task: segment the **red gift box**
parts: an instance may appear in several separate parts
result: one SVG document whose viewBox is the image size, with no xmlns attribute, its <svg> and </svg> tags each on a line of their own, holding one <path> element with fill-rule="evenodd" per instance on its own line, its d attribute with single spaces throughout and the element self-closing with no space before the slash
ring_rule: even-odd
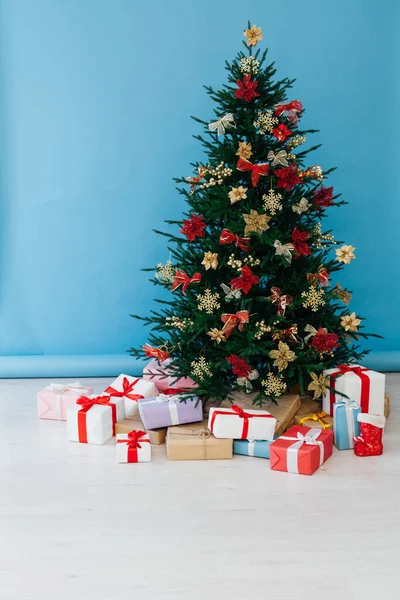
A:
<svg viewBox="0 0 400 600">
<path fill-rule="evenodd" d="M 285 434 L 281 436 L 270 445 L 270 465 L 272 470 L 296 473 L 307 475 L 311 475 L 332 455 L 333 447 L 333 430 L 312 429 L 300 426 L 292 426 Z"/>
</svg>

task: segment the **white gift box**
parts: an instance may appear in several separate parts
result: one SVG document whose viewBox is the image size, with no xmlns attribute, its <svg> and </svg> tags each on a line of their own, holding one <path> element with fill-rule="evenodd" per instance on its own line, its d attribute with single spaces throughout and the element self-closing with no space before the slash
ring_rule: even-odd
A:
<svg viewBox="0 0 400 600">
<path fill-rule="evenodd" d="M 144 379 L 121 374 L 104 392 L 114 398 L 124 398 L 125 414 L 125 419 L 137 419 L 138 411 L 138 400 L 142 398 L 148 398 L 157 396 L 158 392 L 157 388 L 153 382 L 144 380 Z"/>
<path fill-rule="evenodd" d="M 151 446 L 149 436 L 148 434 L 144 432 L 133 431 L 128 434 L 117 434 L 116 439 L 116 459 L 118 463 L 151 462 Z M 141 437 L 136 437 L 138 433 L 142 433 Z"/>
<path fill-rule="evenodd" d="M 115 411 L 116 421 L 121 421 L 124 417 L 124 402 L 123 398 L 111 398 L 105 395 L 101 396 L 92 395 L 83 398 L 87 402 L 83 404 L 76 404 L 67 410 L 67 435 L 69 441 L 101 445 L 113 437 L 115 423 L 113 417 L 113 409 L 111 405 L 115 405 Z M 94 403 L 90 406 L 90 400 L 95 401 L 97 400 L 102 403 Z"/>
<path fill-rule="evenodd" d="M 244 410 L 233 404 L 231 408 L 224 408 L 214 407 L 210 408 L 208 427 L 215 437 L 220 438 L 236 439 L 259 440 L 265 440 L 270 441 L 274 439 L 276 420 L 268 411 L 248 409 Z"/>
<path fill-rule="evenodd" d="M 336 368 L 326 370 L 322 373 L 330 380 L 329 386 L 340 392 L 361 406 L 361 412 L 380 415 L 384 415 L 385 407 L 385 375 L 381 373 L 361 367 L 360 365 L 340 365 Z M 328 414 L 333 416 L 333 403 L 340 402 L 343 398 L 339 395 L 328 390 L 323 399 L 323 410 Z M 337 372 L 343 372 L 336 379 L 330 377 Z"/>
</svg>

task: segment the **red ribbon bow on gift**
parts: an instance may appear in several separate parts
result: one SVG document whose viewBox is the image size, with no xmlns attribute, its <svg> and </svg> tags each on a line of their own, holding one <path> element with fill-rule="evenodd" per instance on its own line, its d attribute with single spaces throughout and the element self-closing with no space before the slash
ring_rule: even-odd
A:
<svg viewBox="0 0 400 600">
<path fill-rule="evenodd" d="M 298 121 L 298 117 L 297 113 L 303 110 L 302 104 L 300 100 L 295 100 L 288 103 L 276 104 L 274 111 L 275 116 L 280 117 L 284 112 L 287 119 L 294 124 L 297 125 Z"/>
<path fill-rule="evenodd" d="M 233 330 L 238 326 L 239 331 L 244 331 L 244 324 L 249 322 L 249 311 L 245 310 L 241 310 L 235 314 L 228 314 L 226 313 L 222 315 L 221 320 L 224 324 L 224 326 L 222 330 L 224 334 L 226 339 L 228 339 Z"/>
<path fill-rule="evenodd" d="M 271 287 L 272 294 L 269 298 L 272 302 L 278 304 L 277 313 L 279 315 L 285 315 L 286 307 L 290 305 L 292 301 L 292 296 L 287 294 L 283 295 L 282 296 L 280 288 L 276 287 Z"/>
<path fill-rule="evenodd" d="M 352 367 L 344 364 L 339 364 L 336 371 L 330 374 L 330 415 L 333 416 L 333 405 L 336 401 L 334 392 L 336 377 L 347 373 L 352 372 L 361 378 L 361 396 L 359 404 L 360 404 L 362 413 L 368 413 L 369 411 L 370 382 L 369 376 L 364 373 L 370 370 L 359 366 Z"/>
<path fill-rule="evenodd" d="M 252 184 L 255 188 L 259 181 L 260 176 L 266 176 L 269 171 L 269 164 L 267 163 L 252 164 L 248 159 L 239 158 L 237 165 L 237 170 L 245 172 L 251 171 L 251 177 Z"/>
<path fill-rule="evenodd" d="M 202 277 L 201 273 L 197 272 L 190 278 L 183 270 L 178 270 L 175 275 L 175 277 L 172 283 L 171 291 L 175 291 L 178 287 L 182 285 L 182 291 L 185 296 L 186 294 L 186 290 L 191 283 L 198 283 L 201 281 Z"/>
<path fill-rule="evenodd" d="M 144 398 L 144 395 L 131 393 L 135 386 L 138 382 L 140 378 L 138 378 L 130 383 L 128 379 L 124 376 L 122 384 L 122 391 L 117 390 L 111 386 L 107 387 L 104 393 L 108 393 L 111 396 L 120 398 L 125 397 L 132 400 L 137 401 Z"/>
<path fill-rule="evenodd" d="M 127 458 L 129 463 L 138 462 L 138 449 L 142 448 L 141 443 L 150 443 L 150 439 L 140 439 L 147 435 L 146 432 L 139 430 L 140 431 L 134 430 L 126 434 L 128 435 L 127 439 L 121 439 L 117 440 L 117 443 L 125 443 L 128 447 L 128 454 Z"/>
<path fill-rule="evenodd" d="M 321 287 L 325 287 L 329 286 L 329 279 L 330 277 L 328 272 L 326 268 L 321 266 L 318 271 L 317 273 L 307 273 L 306 277 L 309 282 L 313 285 L 314 285 L 318 282 Z"/>
<path fill-rule="evenodd" d="M 220 236 L 219 244 L 224 245 L 234 243 L 238 247 L 245 252 L 249 252 L 250 248 L 251 238 L 240 237 L 228 229 L 223 229 Z"/>
<path fill-rule="evenodd" d="M 146 356 L 150 358 L 153 357 L 155 358 L 161 363 L 168 359 L 170 357 L 170 353 L 151 346 L 149 344 L 145 344 L 142 348 Z"/>
<path fill-rule="evenodd" d="M 95 405 L 110 406 L 112 413 L 112 435 L 115 436 L 116 410 L 116 405 L 110 401 L 110 396 L 99 396 L 94 398 L 90 398 L 86 396 L 82 396 L 76 400 L 76 404 L 83 406 L 77 413 L 78 437 L 79 442 L 83 443 L 87 443 L 87 436 L 86 413 Z"/>
<path fill-rule="evenodd" d="M 231 408 L 233 412 L 220 411 L 216 410 L 213 413 L 210 426 L 210 431 L 213 432 L 213 428 L 216 416 L 219 415 L 236 415 L 243 419 L 243 425 L 241 439 L 247 439 L 249 428 L 249 419 L 254 417 L 257 418 L 275 418 L 270 414 L 252 414 L 245 411 L 240 407 L 236 405 L 232 405 Z"/>
</svg>

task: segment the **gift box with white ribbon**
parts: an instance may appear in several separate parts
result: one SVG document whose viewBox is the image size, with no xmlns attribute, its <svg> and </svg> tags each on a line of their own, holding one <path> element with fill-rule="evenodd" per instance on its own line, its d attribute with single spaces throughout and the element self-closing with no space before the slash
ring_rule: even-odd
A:
<svg viewBox="0 0 400 600">
<path fill-rule="evenodd" d="M 333 405 L 334 415 L 333 420 L 334 442 L 335 445 L 339 450 L 354 449 L 354 437 L 360 436 L 360 425 L 357 418 L 361 411 L 360 405 L 352 400 L 343 399 L 337 402 Z"/>
<path fill-rule="evenodd" d="M 66 384 L 60 383 L 52 383 L 37 394 L 37 399 L 38 417 L 42 419 L 62 420 L 65 421 L 67 409 L 75 405 L 76 401 L 80 396 L 93 394 L 93 388 L 83 385 L 78 381 Z"/>
<path fill-rule="evenodd" d="M 139 400 L 139 409 L 140 417 L 146 430 L 153 430 L 162 427 L 202 421 L 203 415 L 202 402 L 198 398 L 190 399 L 174 393 L 177 390 L 167 390 L 154 398 L 149 398 Z"/>
<path fill-rule="evenodd" d="M 333 447 L 333 431 L 314 428 L 310 429 L 306 427 L 298 426 L 292 426 L 287 432 L 272 443 L 270 447 L 270 465 L 272 470 L 281 471 L 300 474 L 311 475 L 332 455 Z"/>
</svg>

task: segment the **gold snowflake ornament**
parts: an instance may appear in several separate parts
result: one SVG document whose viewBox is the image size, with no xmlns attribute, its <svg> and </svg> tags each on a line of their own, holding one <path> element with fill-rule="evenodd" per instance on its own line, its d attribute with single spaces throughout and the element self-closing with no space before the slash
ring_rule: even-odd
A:
<svg viewBox="0 0 400 600">
<path fill-rule="evenodd" d="M 266 379 L 262 380 L 261 384 L 264 388 L 265 394 L 268 396 L 274 396 L 276 397 L 281 395 L 285 392 L 287 387 L 282 375 L 275 375 L 272 373 L 268 373 Z"/>
<path fill-rule="evenodd" d="M 304 302 L 302 303 L 303 307 L 308 308 L 315 312 L 320 308 L 318 307 L 325 305 L 324 295 L 325 295 L 324 290 L 318 289 L 314 287 L 310 287 L 309 292 L 302 292 L 301 296 L 304 298 Z"/>
<path fill-rule="evenodd" d="M 345 264 L 350 264 L 351 260 L 355 258 L 354 251 L 356 248 L 350 245 L 344 245 L 340 248 L 336 249 L 336 257 L 338 262 L 342 262 Z"/>
<path fill-rule="evenodd" d="M 283 208 L 282 202 L 282 195 L 278 193 L 271 189 L 267 194 L 263 194 L 262 199 L 264 202 L 264 209 L 272 215 L 274 215 Z"/>
<path fill-rule="evenodd" d="M 172 267 L 172 263 L 169 259 L 165 264 L 161 263 L 157 264 L 157 269 L 156 278 L 161 282 L 166 284 L 170 283 L 174 280 L 176 269 Z"/>
<path fill-rule="evenodd" d="M 263 135 L 267 133 L 271 134 L 275 126 L 278 124 L 279 120 L 273 114 L 273 110 L 268 110 L 264 112 L 259 110 L 257 114 L 257 119 L 253 122 L 253 126 L 259 129 L 259 133 Z"/>
<path fill-rule="evenodd" d="M 357 318 L 355 312 L 354 312 L 349 315 L 346 315 L 341 318 L 341 325 L 345 330 L 346 331 L 356 332 L 358 331 L 358 327 L 361 323 L 361 319 Z"/>
<path fill-rule="evenodd" d="M 206 361 L 204 357 L 200 357 L 198 361 L 192 361 L 191 364 L 192 369 L 191 372 L 192 376 L 196 378 L 201 381 L 208 377 L 212 377 L 211 364 Z"/>
<path fill-rule="evenodd" d="M 218 301 L 220 297 L 218 293 L 212 293 L 210 289 L 206 289 L 204 294 L 199 294 L 197 298 L 198 300 L 198 308 L 200 311 L 204 311 L 208 314 L 212 314 L 216 309 L 220 308 L 220 304 Z"/>
<path fill-rule="evenodd" d="M 308 386 L 308 390 L 314 392 L 314 399 L 320 398 L 326 394 L 326 391 L 329 384 L 329 378 L 321 374 L 319 376 L 314 373 L 310 373 L 311 378 L 312 380 Z"/>
<path fill-rule="evenodd" d="M 200 264 L 204 265 L 206 270 L 207 270 L 211 269 L 216 270 L 218 266 L 218 255 L 217 253 L 213 253 L 210 251 L 204 253 L 204 257 L 202 263 Z"/>
<path fill-rule="evenodd" d="M 267 229 L 269 229 L 268 222 L 270 221 L 271 217 L 265 214 L 260 214 L 255 210 L 251 210 L 249 214 L 244 214 L 242 215 L 246 225 L 244 232 L 245 236 L 253 232 L 256 233 L 261 234 Z"/>
<path fill-rule="evenodd" d="M 277 350 L 273 350 L 269 352 L 269 356 L 275 359 L 273 365 L 278 367 L 278 371 L 281 371 L 288 367 L 288 363 L 294 361 L 297 357 L 295 352 L 291 351 L 289 347 L 285 342 L 279 341 L 278 348 Z"/>
</svg>

